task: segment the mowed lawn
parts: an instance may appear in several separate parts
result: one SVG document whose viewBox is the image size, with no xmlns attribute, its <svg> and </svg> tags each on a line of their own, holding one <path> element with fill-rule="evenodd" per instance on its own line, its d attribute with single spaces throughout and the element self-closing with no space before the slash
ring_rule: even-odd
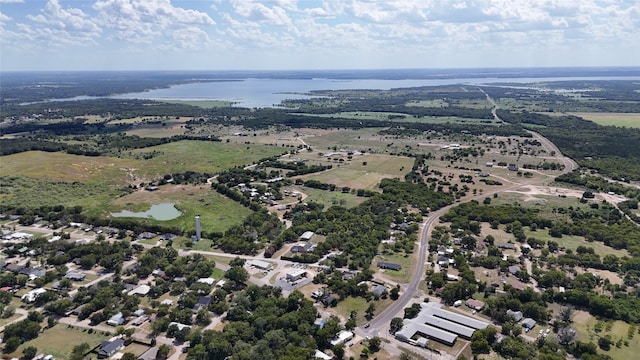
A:
<svg viewBox="0 0 640 360">
<path fill-rule="evenodd" d="M 549 233 L 547 229 L 540 229 L 536 231 L 532 231 L 527 227 L 524 228 L 525 236 L 528 238 L 532 237 L 539 240 L 542 240 L 546 242 L 551 241 L 557 242 L 559 246 L 575 251 L 578 246 L 592 247 L 595 253 L 602 257 L 608 254 L 616 255 L 617 257 L 628 256 L 627 250 L 618 250 L 605 245 L 604 243 L 595 241 L 593 242 L 588 242 L 583 236 L 568 235 L 564 235 L 560 238 L 552 237 Z"/>
<path fill-rule="evenodd" d="M 581 112 L 576 113 L 570 113 L 570 115 L 575 115 L 594 122 L 601 125 L 608 126 L 628 127 L 633 128 L 640 128 L 640 114 L 636 113 L 603 113 Z"/>
<path fill-rule="evenodd" d="M 70 328 L 66 325 L 58 324 L 53 327 L 46 330 L 35 339 L 21 345 L 18 351 L 28 346 L 34 346 L 38 349 L 38 353 L 51 354 L 56 359 L 69 359 L 74 346 L 84 343 L 88 343 L 91 349 L 100 344 L 103 340 L 107 340 L 110 336 L 104 335 L 100 332 L 88 333 L 88 329 L 84 331 L 76 328 Z"/>
<path fill-rule="evenodd" d="M 334 165 L 333 169 L 319 173 L 306 175 L 301 177 L 305 180 L 311 179 L 326 183 L 334 184 L 339 187 L 349 187 L 355 189 L 375 189 L 382 179 L 387 178 L 404 178 L 404 175 L 410 171 L 413 165 L 414 160 L 410 158 L 397 156 L 374 154 L 369 154 L 355 159 L 349 163 L 338 167 Z"/>
</svg>

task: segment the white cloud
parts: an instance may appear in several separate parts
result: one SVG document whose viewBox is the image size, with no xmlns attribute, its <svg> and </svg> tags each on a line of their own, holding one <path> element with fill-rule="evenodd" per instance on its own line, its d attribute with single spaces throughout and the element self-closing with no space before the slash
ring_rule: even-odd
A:
<svg viewBox="0 0 640 360">
<path fill-rule="evenodd" d="M 23 0 L 0 0 L 0 4 L 5 3 L 22 3 L 25 1 Z"/>
<path fill-rule="evenodd" d="M 113 31 L 113 36 L 108 39 L 130 42 L 151 44 L 156 43 L 164 48 L 173 44 L 178 48 L 190 48 L 209 40 L 205 29 L 215 25 L 215 21 L 206 13 L 191 9 L 187 9 L 173 6 L 169 0 L 97 0 L 92 7 L 97 11 L 97 18 L 100 25 Z"/>
</svg>

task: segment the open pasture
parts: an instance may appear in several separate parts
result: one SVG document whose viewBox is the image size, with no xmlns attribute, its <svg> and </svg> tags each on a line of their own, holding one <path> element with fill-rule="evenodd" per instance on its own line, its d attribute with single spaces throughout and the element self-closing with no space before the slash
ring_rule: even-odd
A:
<svg viewBox="0 0 640 360">
<path fill-rule="evenodd" d="M 62 181 L 85 181 L 99 179 L 107 179 L 111 182 L 125 184 L 127 169 L 142 167 L 143 162 L 137 160 L 108 157 L 94 157 L 74 155 L 58 152 L 29 151 L 0 157 L 1 164 L 0 175 L 23 175 L 31 177 Z"/>
<path fill-rule="evenodd" d="M 636 113 L 606 113 L 584 112 L 577 112 L 568 114 L 575 115 L 594 122 L 600 125 L 607 126 L 613 126 L 635 128 L 640 128 L 640 114 Z"/>
<path fill-rule="evenodd" d="M 383 178 L 403 178 L 413 165 L 413 159 L 405 157 L 392 156 L 388 155 L 369 154 L 358 158 L 345 165 L 337 166 L 330 170 L 319 173 L 306 175 L 301 177 L 306 180 L 312 179 L 327 183 L 334 184 L 339 187 L 348 187 L 356 189 L 374 189 L 380 182 Z"/>
<path fill-rule="evenodd" d="M 259 159 L 281 154 L 286 151 L 278 147 L 252 144 L 248 145 L 217 142 L 185 140 L 136 150 L 131 154 L 141 153 L 139 154 L 155 152 L 154 156 L 146 162 L 141 172 L 151 176 L 156 176 L 178 172 L 191 171 L 212 173 L 240 165 L 248 165 Z"/>
</svg>

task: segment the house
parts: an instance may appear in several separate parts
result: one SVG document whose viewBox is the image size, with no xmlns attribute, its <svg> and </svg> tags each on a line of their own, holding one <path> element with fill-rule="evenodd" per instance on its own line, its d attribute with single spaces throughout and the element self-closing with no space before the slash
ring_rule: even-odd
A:
<svg viewBox="0 0 640 360">
<path fill-rule="evenodd" d="M 196 312 L 202 309 L 207 309 L 210 304 L 211 304 L 212 300 L 211 296 L 206 295 L 208 296 L 200 296 L 197 303 L 195 305 L 193 309 Z"/>
<path fill-rule="evenodd" d="M 304 253 L 313 251 L 315 249 L 315 245 L 309 242 L 302 242 L 293 246 L 292 247 L 290 251 L 293 253 Z"/>
<path fill-rule="evenodd" d="M 98 353 L 98 357 L 104 358 L 109 357 L 113 355 L 118 351 L 124 348 L 124 339 L 118 338 L 110 341 L 108 340 L 103 341 L 100 346 Z"/>
<path fill-rule="evenodd" d="M 24 266 L 16 264 L 7 264 L 5 268 L 6 270 L 14 273 L 18 273 L 25 268 L 24 267 Z"/>
<path fill-rule="evenodd" d="M 142 315 L 140 316 L 139 316 L 131 323 L 135 326 L 138 326 L 142 324 L 148 320 L 149 318 L 148 316 Z"/>
<path fill-rule="evenodd" d="M 316 359 L 329 360 L 333 359 L 332 358 L 332 357 L 326 354 L 320 350 L 318 349 L 317 348 L 313 357 Z"/>
<path fill-rule="evenodd" d="M 507 168 L 510 171 L 518 171 L 518 166 L 515 164 L 509 164 Z"/>
<path fill-rule="evenodd" d="M 523 313 L 520 311 L 513 311 L 509 309 L 506 313 L 507 313 L 507 315 L 511 317 L 517 322 L 519 322 L 523 317 Z"/>
<path fill-rule="evenodd" d="M 189 325 L 184 324 L 177 322 L 170 322 L 168 327 L 170 327 L 174 326 L 180 331 L 186 328 L 189 329 L 191 329 L 191 326 Z"/>
<path fill-rule="evenodd" d="M 375 297 L 381 297 L 385 294 L 387 293 L 387 289 L 384 285 L 376 284 L 375 284 L 372 289 L 372 292 Z"/>
<path fill-rule="evenodd" d="M 160 304 L 163 305 L 172 306 L 174 303 L 175 302 L 171 299 L 164 299 L 166 300 L 162 300 Z"/>
<path fill-rule="evenodd" d="M 215 285 L 216 287 L 221 288 L 226 284 L 226 281 L 223 279 L 219 280 Z"/>
<path fill-rule="evenodd" d="M 158 277 L 159 277 L 166 280 L 168 279 L 168 276 L 166 275 L 165 271 L 158 269 L 156 269 L 152 271 L 152 275 Z"/>
<path fill-rule="evenodd" d="M 485 305 L 485 303 L 479 300 L 472 299 L 468 299 L 465 303 L 466 306 L 477 311 L 479 311 L 483 309 Z"/>
<path fill-rule="evenodd" d="M 46 270 L 37 269 L 29 267 L 26 267 L 19 271 L 19 274 L 27 275 L 28 276 L 30 280 L 34 280 L 37 278 L 42 277 L 46 274 Z"/>
<path fill-rule="evenodd" d="M 140 239 L 151 239 L 157 236 L 156 235 L 155 233 L 148 232 L 144 232 L 140 234 L 139 234 L 137 238 Z"/>
<path fill-rule="evenodd" d="M 137 358 L 140 360 L 154 360 L 156 359 L 159 347 L 157 346 L 155 346 L 150 348 Z"/>
<path fill-rule="evenodd" d="M 324 297 L 319 301 L 326 307 L 333 306 L 336 304 L 337 304 L 337 299 L 334 297 L 330 295 L 328 295 Z"/>
<path fill-rule="evenodd" d="M 207 284 L 207 285 L 211 286 L 215 283 L 215 279 L 210 277 L 206 278 L 201 278 L 196 281 L 196 282 L 201 283 Z"/>
<path fill-rule="evenodd" d="M 113 326 L 117 326 L 122 325 L 125 323 L 125 319 L 122 313 L 120 312 L 119 312 L 107 320 L 107 324 Z"/>
<path fill-rule="evenodd" d="M 144 296 L 145 296 L 150 292 L 151 288 L 149 285 L 145 284 L 143 284 L 131 290 L 126 294 L 129 296 L 137 295 Z"/>
<path fill-rule="evenodd" d="M 86 276 L 86 274 L 77 272 L 67 272 L 65 276 L 65 278 L 67 278 L 74 281 L 81 281 L 85 280 Z"/>
<path fill-rule="evenodd" d="M 525 332 L 529 332 L 531 329 L 535 327 L 536 323 L 537 322 L 533 319 L 531 318 L 527 318 L 523 320 L 521 324 L 525 330 Z"/>
<path fill-rule="evenodd" d="M 484 165 L 486 165 L 486 167 L 493 167 L 494 163 L 492 162 L 488 162 Z"/>
<path fill-rule="evenodd" d="M 45 293 L 47 291 L 43 288 L 38 288 L 28 292 L 21 297 L 21 300 L 27 303 L 31 303 L 35 301 L 38 297 L 40 295 Z"/>
<path fill-rule="evenodd" d="M 489 173 L 484 171 L 480 171 L 479 173 L 478 171 L 478 176 L 481 177 L 488 177 L 490 174 Z"/>
<path fill-rule="evenodd" d="M 516 248 L 515 244 L 511 243 L 497 242 L 496 245 L 498 248 L 510 250 L 515 250 Z"/>
<path fill-rule="evenodd" d="M 160 240 L 169 241 L 175 240 L 177 237 L 177 235 L 170 233 L 165 233 L 160 236 Z"/>
<path fill-rule="evenodd" d="M 386 269 L 395 270 L 397 271 L 401 269 L 401 265 L 396 263 L 382 261 L 378 261 L 377 263 L 377 267 L 381 269 Z"/>
<path fill-rule="evenodd" d="M 509 266 L 508 269 L 509 273 L 511 273 L 513 275 L 517 275 L 521 270 L 520 266 L 516 265 L 511 265 L 513 266 Z"/>
</svg>

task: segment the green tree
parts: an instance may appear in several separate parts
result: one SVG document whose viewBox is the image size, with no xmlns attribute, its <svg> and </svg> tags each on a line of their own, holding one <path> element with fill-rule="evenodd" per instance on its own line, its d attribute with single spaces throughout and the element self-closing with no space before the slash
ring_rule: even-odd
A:
<svg viewBox="0 0 640 360">
<path fill-rule="evenodd" d="M 368 342 L 368 347 L 371 352 L 374 353 L 380 350 L 381 340 L 379 337 L 372 337 Z"/>
<path fill-rule="evenodd" d="M 33 346 L 28 346 L 23 349 L 23 355 L 22 359 L 29 360 L 33 359 L 37 354 L 37 348 Z"/>
<path fill-rule="evenodd" d="M 86 343 L 82 343 L 73 347 L 72 352 L 70 358 L 70 360 L 83 360 L 85 354 L 90 350 L 90 346 Z"/>
<path fill-rule="evenodd" d="M 375 303 L 371 302 L 367 308 L 365 312 L 366 313 L 365 317 L 369 320 L 370 320 L 373 318 L 375 311 Z"/>
<path fill-rule="evenodd" d="M 165 344 L 163 344 L 159 346 L 158 351 L 156 355 L 156 359 L 159 360 L 165 360 L 168 356 L 171 350 L 171 347 Z"/>
<path fill-rule="evenodd" d="M 15 351 L 21 343 L 21 342 L 20 338 L 19 338 L 15 336 L 8 338 L 5 342 L 4 352 L 7 353 L 11 353 Z"/>
<path fill-rule="evenodd" d="M 403 325 L 403 319 L 399 317 L 393 317 L 390 323 L 390 330 L 391 334 L 394 334 L 401 329 L 402 329 Z"/>
</svg>

